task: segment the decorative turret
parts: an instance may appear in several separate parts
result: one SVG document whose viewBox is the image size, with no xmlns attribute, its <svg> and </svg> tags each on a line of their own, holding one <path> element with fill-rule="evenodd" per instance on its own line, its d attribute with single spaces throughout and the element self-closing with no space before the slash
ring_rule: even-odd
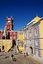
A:
<svg viewBox="0 0 43 64">
<path fill-rule="evenodd" d="M 6 20 L 6 30 L 9 31 L 13 30 L 13 18 L 12 17 L 10 18 L 7 17 Z"/>
</svg>

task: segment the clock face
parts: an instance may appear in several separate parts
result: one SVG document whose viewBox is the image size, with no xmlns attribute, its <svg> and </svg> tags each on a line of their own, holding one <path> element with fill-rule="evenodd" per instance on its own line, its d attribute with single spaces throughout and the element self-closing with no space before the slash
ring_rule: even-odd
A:
<svg viewBox="0 0 43 64">
<path fill-rule="evenodd" d="M 9 21 L 7 22 L 12 22 L 10 21 Z"/>
</svg>

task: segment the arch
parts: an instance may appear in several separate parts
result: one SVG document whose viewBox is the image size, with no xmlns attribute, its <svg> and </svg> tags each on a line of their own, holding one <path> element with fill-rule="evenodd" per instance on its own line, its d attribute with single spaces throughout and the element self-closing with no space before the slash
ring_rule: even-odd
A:
<svg viewBox="0 0 43 64">
<path fill-rule="evenodd" d="M 4 50 L 4 46 L 2 46 L 2 50 Z"/>
<path fill-rule="evenodd" d="M 1 48 L 0 51 L 1 53 Z"/>
<path fill-rule="evenodd" d="M 16 42 L 13 38 L 12 43 L 12 47 L 13 49 L 15 45 L 16 47 Z"/>
<path fill-rule="evenodd" d="M 34 47 L 30 46 L 31 52 L 33 55 L 33 48 Z"/>
</svg>

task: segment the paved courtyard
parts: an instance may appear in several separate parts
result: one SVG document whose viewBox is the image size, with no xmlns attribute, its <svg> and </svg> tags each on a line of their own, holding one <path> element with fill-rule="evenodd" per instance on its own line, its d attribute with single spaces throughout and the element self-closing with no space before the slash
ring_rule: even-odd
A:
<svg viewBox="0 0 43 64">
<path fill-rule="evenodd" d="M 13 58 L 13 60 L 10 54 L 8 53 L 0 53 L 0 64 L 43 64 L 43 60 L 41 63 L 41 59 L 39 62 L 39 59 L 34 56 L 34 57 L 30 55 L 29 56 L 25 56 L 21 54 L 15 55 Z"/>
</svg>

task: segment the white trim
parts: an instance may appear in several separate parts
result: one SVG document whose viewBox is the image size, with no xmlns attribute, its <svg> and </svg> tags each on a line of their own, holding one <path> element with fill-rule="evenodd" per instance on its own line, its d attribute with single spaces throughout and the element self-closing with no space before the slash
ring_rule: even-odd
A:
<svg viewBox="0 0 43 64">
<path fill-rule="evenodd" d="M 27 26 L 33 22 L 33 21 L 34 20 L 30 21 L 27 25 Z"/>
</svg>

